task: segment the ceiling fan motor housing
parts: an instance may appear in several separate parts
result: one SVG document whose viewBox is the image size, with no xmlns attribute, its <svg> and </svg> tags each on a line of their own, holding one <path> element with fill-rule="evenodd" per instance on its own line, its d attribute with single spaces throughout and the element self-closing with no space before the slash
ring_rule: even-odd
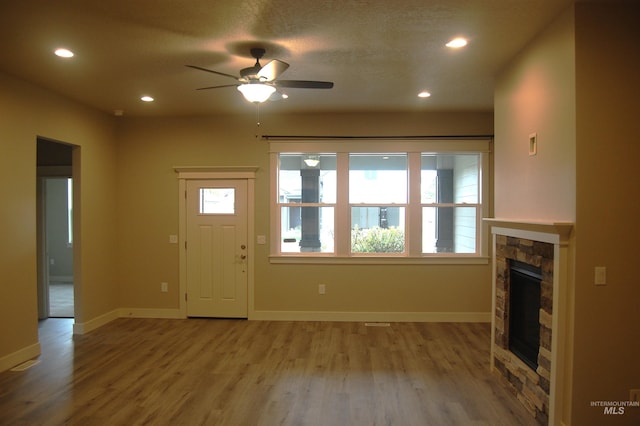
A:
<svg viewBox="0 0 640 426">
<path fill-rule="evenodd" d="M 252 57 L 256 59 L 256 63 L 252 67 L 248 67 L 240 70 L 240 75 L 242 78 L 246 78 L 250 80 L 257 79 L 257 75 L 262 68 L 259 62 L 259 60 L 263 57 L 266 52 L 265 48 L 251 48 L 250 51 Z"/>
</svg>

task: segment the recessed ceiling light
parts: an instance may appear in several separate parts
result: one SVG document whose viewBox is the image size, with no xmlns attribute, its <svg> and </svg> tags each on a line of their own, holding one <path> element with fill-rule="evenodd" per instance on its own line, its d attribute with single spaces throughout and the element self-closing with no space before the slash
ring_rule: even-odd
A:
<svg viewBox="0 0 640 426">
<path fill-rule="evenodd" d="M 71 51 L 67 49 L 63 48 L 59 48 L 54 51 L 54 53 L 59 57 L 66 58 L 70 58 L 74 56 L 74 53 Z"/>
<path fill-rule="evenodd" d="M 460 38 L 455 38 L 450 41 L 446 44 L 447 47 L 452 48 L 460 48 L 466 46 L 468 42 L 466 39 L 459 37 Z"/>
<path fill-rule="evenodd" d="M 423 91 L 418 94 L 418 97 L 423 98 L 427 98 L 431 96 L 431 93 L 427 91 Z"/>
<path fill-rule="evenodd" d="M 153 102 L 154 100 L 154 98 L 150 96 L 145 96 L 147 95 L 143 96 L 140 99 L 145 102 Z"/>
</svg>

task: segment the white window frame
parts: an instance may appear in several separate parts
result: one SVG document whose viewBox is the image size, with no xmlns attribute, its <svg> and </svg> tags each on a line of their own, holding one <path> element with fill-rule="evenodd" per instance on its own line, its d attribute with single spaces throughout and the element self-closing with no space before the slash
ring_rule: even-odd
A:
<svg viewBox="0 0 640 426">
<path fill-rule="evenodd" d="M 322 140 L 269 140 L 270 162 L 270 263 L 356 264 L 488 264 L 488 232 L 481 219 L 489 216 L 489 189 L 491 138 L 478 138 L 411 140 L 404 139 Z M 406 253 L 378 253 L 374 255 L 351 254 L 350 249 L 350 212 L 348 178 L 350 153 L 408 153 L 408 165 L 409 193 L 406 208 L 405 239 Z M 476 243 L 477 249 L 475 253 L 422 253 L 421 243 L 422 227 L 422 206 L 420 193 L 421 163 L 421 154 L 480 154 L 480 186 L 478 214 L 476 218 Z M 278 162 L 280 153 L 336 153 L 337 195 L 335 207 L 334 253 L 280 253 L 280 204 L 278 200 Z"/>
</svg>

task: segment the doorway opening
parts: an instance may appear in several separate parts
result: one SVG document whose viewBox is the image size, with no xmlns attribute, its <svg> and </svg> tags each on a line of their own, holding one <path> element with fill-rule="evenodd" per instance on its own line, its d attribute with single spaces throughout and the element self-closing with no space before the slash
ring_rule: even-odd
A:
<svg viewBox="0 0 640 426">
<path fill-rule="evenodd" d="M 37 138 L 37 207 L 38 227 L 37 231 L 38 245 L 38 316 L 40 320 L 51 318 L 75 318 L 74 277 L 74 237 L 73 232 L 74 212 L 73 146 L 44 139 Z"/>
</svg>

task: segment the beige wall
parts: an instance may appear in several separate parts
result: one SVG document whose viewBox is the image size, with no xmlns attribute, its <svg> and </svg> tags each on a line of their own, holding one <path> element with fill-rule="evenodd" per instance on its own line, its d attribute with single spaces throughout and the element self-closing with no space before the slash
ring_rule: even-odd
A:
<svg viewBox="0 0 640 426">
<path fill-rule="evenodd" d="M 114 125 L 110 117 L 64 99 L 56 95 L 0 73 L 0 148 L 3 155 L 0 183 L 3 205 L 0 211 L 0 232 L 4 242 L 0 247 L 0 268 L 2 275 L 0 290 L 0 364 L 18 352 L 37 345 L 37 333 L 36 190 L 36 140 L 39 136 L 76 145 L 82 148 L 75 153 L 77 172 L 81 174 L 81 205 L 76 210 L 81 216 L 76 234 L 83 242 L 76 265 L 77 278 L 83 291 L 80 305 L 84 309 L 78 313 L 78 321 L 94 318 L 117 308 L 117 288 L 113 271 L 115 248 L 115 198 L 116 158 Z"/>
<path fill-rule="evenodd" d="M 172 166 L 257 166 L 255 233 L 269 236 L 269 167 L 268 144 L 255 134 L 286 135 L 399 135 L 492 134 L 492 113 L 428 114 L 424 113 L 293 115 L 269 115 L 262 111 L 260 128 L 256 128 L 254 111 L 249 106 L 246 115 L 191 118 L 152 118 L 124 119 L 120 124 L 118 200 L 118 264 L 122 307 L 154 309 L 175 309 L 179 307 L 178 284 L 179 275 L 178 246 L 168 242 L 168 235 L 178 233 L 178 182 Z M 257 245 L 255 253 L 255 309 L 259 311 L 281 312 L 369 312 L 487 314 L 490 309 L 490 265 L 365 266 L 347 265 L 273 265 L 268 262 L 268 245 Z M 317 290 L 319 282 L 327 285 L 327 294 L 319 297 Z M 160 282 L 169 282 L 169 293 L 160 293 Z"/>
<path fill-rule="evenodd" d="M 37 308 L 36 291 L 37 269 L 36 206 L 36 138 L 42 137 L 75 145 L 74 158 L 74 177 L 76 182 L 75 237 L 76 322 L 88 329 L 118 315 L 120 308 L 159 310 L 178 308 L 178 245 L 168 244 L 168 235 L 178 233 L 178 182 L 172 166 L 207 165 L 254 165 L 259 167 L 256 182 L 256 233 L 268 235 L 268 145 L 255 134 L 294 134 L 343 135 L 492 134 L 493 113 L 381 114 L 269 116 L 263 112 L 261 129 L 256 127 L 254 111 L 249 108 L 247 115 L 185 118 L 115 118 L 85 107 L 12 77 L 0 75 L 0 112 L 3 118 L 0 140 L 6 157 L 1 186 L 5 204 L 0 214 L 0 230 L 8 243 L 0 249 L 0 266 L 3 271 L 3 284 L 0 288 L 0 362 L 9 362 L 37 351 Z M 256 247 L 255 309 L 263 311 L 290 312 L 416 312 L 442 314 L 486 314 L 490 308 L 490 269 L 488 265 L 368 266 L 338 266 L 270 265 L 267 245 Z M 321 298 L 317 294 L 317 280 L 327 284 L 327 295 Z M 169 282 L 169 293 L 160 293 L 159 282 Z M 313 282 L 299 278 L 314 275 Z"/>
<path fill-rule="evenodd" d="M 637 19 L 640 15 L 640 5 L 578 3 L 576 7 L 577 169 L 576 262 L 575 316 L 574 424 L 588 424 L 595 411 L 586 407 L 591 400 L 628 400 L 630 389 L 640 389 L 640 279 L 637 273 L 640 207 L 640 180 L 636 163 L 640 155 L 639 85 L 640 53 L 637 43 L 640 38 L 640 29 Z M 594 286 L 594 270 L 596 266 L 607 266 L 607 286 Z M 615 424 L 640 424 L 640 408 L 635 408 L 625 421 Z"/>
<path fill-rule="evenodd" d="M 575 221 L 575 192 L 576 182 L 575 143 L 575 77 L 573 27 L 571 14 L 564 14 L 532 43 L 522 51 L 498 78 L 495 93 L 495 215 L 500 218 L 541 220 L 546 221 Z M 537 132 L 538 144 L 537 156 L 529 156 L 529 134 Z"/>
<path fill-rule="evenodd" d="M 629 399 L 629 390 L 640 385 L 640 329 L 637 325 L 640 296 L 640 283 L 631 266 L 636 262 L 638 231 L 637 220 L 640 216 L 638 178 L 634 168 L 640 149 L 637 142 L 640 126 L 637 116 L 640 86 L 636 83 L 640 60 L 636 43 L 640 36 L 635 17 L 640 16 L 637 5 L 577 3 L 527 46 L 499 77 L 495 94 L 495 216 L 507 219 L 531 219 L 576 222 L 572 240 L 575 265 L 569 280 L 573 327 L 569 332 L 569 356 L 566 388 L 568 397 L 563 408 L 563 419 L 566 424 L 639 424 L 640 410 L 628 410 L 625 416 L 604 416 L 602 407 L 590 407 L 590 401 L 623 401 Z M 535 130 L 539 136 L 538 157 L 529 157 L 527 151 L 527 135 Z M 607 266 L 608 286 L 594 286 L 594 266 Z"/>
</svg>

